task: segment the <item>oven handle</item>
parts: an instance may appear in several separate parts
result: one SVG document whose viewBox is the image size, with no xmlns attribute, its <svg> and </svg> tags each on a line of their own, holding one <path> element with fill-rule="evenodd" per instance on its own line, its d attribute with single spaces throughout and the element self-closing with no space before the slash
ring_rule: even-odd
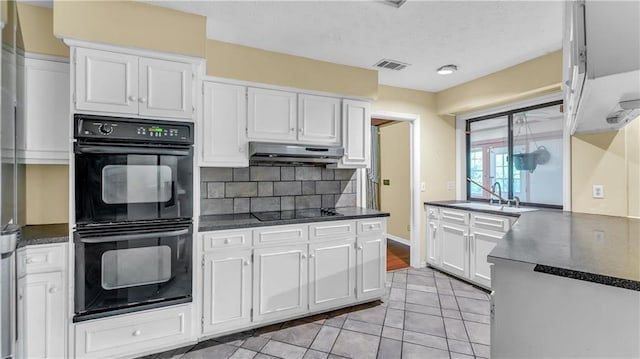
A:
<svg viewBox="0 0 640 359">
<path fill-rule="evenodd" d="M 187 149 L 182 150 L 180 149 L 155 148 L 151 148 L 124 146 L 90 146 L 77 146 L 76 153 L 95 154 L 141 154 L 162 155 L 185 156 L 189 155 L 190 151 Z"/>
<path fill-rule="evenodd" d="M 102 243 L 118 241 L 145 239 L 160 237 L 170 237 L 184 235 L 188 233 L 190 229 L 182 229 L 180 230 L 164 232 L 144 233 L 136 234 L 118 235 L 99 237 L 92 237 L 80 238 L 81 243 Z"/>
</svg>

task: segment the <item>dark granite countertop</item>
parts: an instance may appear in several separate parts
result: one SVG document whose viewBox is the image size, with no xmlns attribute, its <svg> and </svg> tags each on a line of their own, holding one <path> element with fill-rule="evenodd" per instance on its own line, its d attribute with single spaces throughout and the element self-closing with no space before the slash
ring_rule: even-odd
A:
<svg viewBox="0 0 640 359">
<path fill-rule="evenodd" d="M 69 238 L 69 225 L 65 223 L 63 224 L 31 225 L 22 227 L 21 239 L 18 242 L 18 248 L 31 245 L 58 243 L 68 242 Z"/>
<path fill-rule="evenodd" d="M 640 291 L 640 220 L 631 218 L 566 212 L 555 210 L 540 209 L 542 210 L 522 213 L 517 221 L 489 255 L 489 261 L 493 258 L 536 264 L 535 271 L 639 291 Z M 445 201 L 443 202 L 426 202 L 424 204 L 470 210 L 467 208 L 454 206 L 458 203 L 467 201 Z M 480 211 L 501 214 L 509 214 L 493 211 Z"/>
<path fill-rule="evenodd" d="M 249 228 L 254 227 L 282 225 L 306 223 L 358 219 L 380 217 L 388 217 L 390 214 L 386 212 L 356 207 L 336 208 L 336 210 L 340 215 L 336 216 L 331 216 L 312 218 L 304 218 L 290 219 L 271 221 L 261 221 L 249 214 L 204 215 L 200 217 L 199 228 L 200 232 L 217 230 Z"/>
</svg>

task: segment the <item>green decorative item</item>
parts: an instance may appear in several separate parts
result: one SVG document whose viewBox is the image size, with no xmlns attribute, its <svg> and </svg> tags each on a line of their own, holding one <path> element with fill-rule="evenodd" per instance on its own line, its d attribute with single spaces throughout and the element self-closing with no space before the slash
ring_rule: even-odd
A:
<svg viewBox="0 0 640 359">
<path fill-rule="evenodd" d="M 537 165 L 537 153 L 522 153 L 520 154 L 514 154 L 513 157 L 514 164 L 516 169 L 521 171 L 525 170 L 531 173 L 536 169 Z"/>
</svg>

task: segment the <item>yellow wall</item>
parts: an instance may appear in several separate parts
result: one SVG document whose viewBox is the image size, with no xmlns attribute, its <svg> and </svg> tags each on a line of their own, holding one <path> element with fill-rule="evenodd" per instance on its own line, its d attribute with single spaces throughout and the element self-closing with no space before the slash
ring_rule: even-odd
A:
<svg viewBox="0 0 640 359">
<path fill-rule="evenodd" d="M 437 93 L 438 114 L 458 114 L 501 105 L 560 91 L 562 79 L 562 51 L 557 51 L 468 82 Z"/>
<path fill-rule="evenodd" d="M 397 122 L 379 127 L 380 141 L 380 178 L 390 180 L 389 185 L 380 184 L 380 208 L 391 214 L 387 224 L 387 230 L 390 234 L 403 239 L 410 240 L 410 232 L 408 228 L 410 221 L 411 206 L 410 199 L 411 194 L 410 187 L 410 122 Z"/>
<path fill-rule="evenodd" d="M 420 116 L 421 137 L 421 181 L 426 183 L 426 191 L 421 193 L 421 201 L 450 200 L 455 198 L 455 190 L 447 190 L 447 181 L 455 181 L 455 118 L 451 116 L 438 116 L 436 108 L 436 94 L 427 92 L 380 85 L 378 91 L 378 98 L 372 103 L 372 112 L 390 112 L 416 114 Z M 423 208 L 421 214 L 420 238 L 424 241 L 424 235 L 426 226 Z M 425 258 L 425 245 L 422 246 L 421 261 Z"/>
<path fill-rule="evenodd" d="M 133 47 L 186 55 L 198 57 L 205 57 L 206 28 L 206 20 L 204 16 L 186 13 L 175 10 L 134 1 L 79 1 L 55 0 L 53 12 L 54 18 L 53 29 L 56 36 L 110 44 L 127 47 Z"/>
<path fill-rule="evenodd" d="M 26 224 L 33 224 L 68 223 L 69 200 L 68 179 L 68 166 L 48 165 L 30 165 L 26 167 Z"/>
<path fill-rule="evenodd" d="M 330 92 L 353 96 L 375 98 L 378 90 L 378 71 L 320 61 L 291 55 L 269 51 L 228 43 L 212 40 L 207 40 L 207 74 L 213 76 L 310 90 Z"/>
<path fill-rule="evenodd" d="M 62 41 L 53 35 L 53 10 L 50 8 L 35 6 L 22 3 L 17 4 L 18 17 L 20 25 L 20 32 L 23 44 L 22 48 L 27 52 L 65 57 L 69 57 L 69 49 Z"/>
</svg>

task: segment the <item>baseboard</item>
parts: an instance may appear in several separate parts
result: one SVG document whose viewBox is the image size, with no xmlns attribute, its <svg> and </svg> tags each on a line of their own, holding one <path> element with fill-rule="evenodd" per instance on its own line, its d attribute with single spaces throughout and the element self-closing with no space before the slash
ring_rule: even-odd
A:
<svg viewBox="0 0 640 359">
<path fill-rule="evenodd" d="M 408 246 L 412 245 L 411 244 L 409 240 L 396 236 L 392 235 L 387 233 L 386 238 L 398 243 Z"/>
</svg>

